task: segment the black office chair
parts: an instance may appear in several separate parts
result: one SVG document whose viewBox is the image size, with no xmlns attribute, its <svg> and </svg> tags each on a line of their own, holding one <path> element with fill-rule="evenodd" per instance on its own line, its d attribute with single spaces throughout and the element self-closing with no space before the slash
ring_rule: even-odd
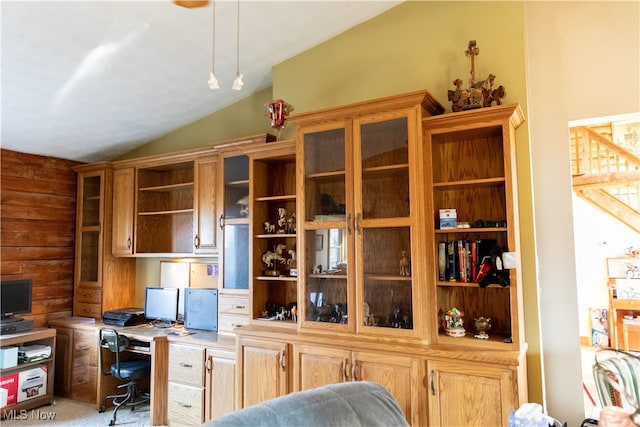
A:
<svg viewBox="0 0 640 427">
<path fill-rule="evenodd" d="M 121 361 L 121 352 L 125 351 L 129 345 L 129 341 L 127 337 L 119 334 L 116 330 L 109 328 L 100 328 L 99 341 L 100 347 L 107 346 L 110 351 L 114 353 L 115 357 L 115 363 L 111 364 L 110 370 L 105 371 L 104 366 L 104 357 L 101 358 L 101 369 L 103 375 L 110 375 L 121 380 L 128 380 L 128 382 L 118 385 L 117 388 L 127 388 L 125 393 L 106 396 L 103 403 L 99 409 L 100 414 L 105 411 L 107 401 L 112 399 L 114 407 L 113 417 L 108 426 L 114 426 L 116 421 L 117 411 L 123 406 L 130 406 L 133 411 L 136 405 L 148 402 L 150 397 L 148 393 L 142 393 L 138 388 L 138 381 L 142 379 L 150 377 L 151 367 L 150 360 L 138 359 Z"/>
</svg>

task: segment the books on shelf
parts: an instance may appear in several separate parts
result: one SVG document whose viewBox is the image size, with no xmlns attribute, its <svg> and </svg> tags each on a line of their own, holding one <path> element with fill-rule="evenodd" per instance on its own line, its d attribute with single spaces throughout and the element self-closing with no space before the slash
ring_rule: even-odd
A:
<svg viewBox="0 0 640 427">
<path fill-rule="evenodd" d="M 458 240 L 438 242 L 438 281 L 445 281 L 468 282 L 475 282 L 480 270 L 480 265 L 485 256 L 489 256 L 493 259 L 496 255 L 496 239 L 482 239 L 472 240 L 460 239 Z"/>
</svg>

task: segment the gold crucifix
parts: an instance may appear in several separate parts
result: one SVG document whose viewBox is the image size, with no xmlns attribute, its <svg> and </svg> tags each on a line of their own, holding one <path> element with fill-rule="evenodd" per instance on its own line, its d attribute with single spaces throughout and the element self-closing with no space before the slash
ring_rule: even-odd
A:
<svg viewBox="0 0 640 427">
<path fill-rule="evenodd" d="M 479 53 L 479 47 L 477 47 L 476 40 L 469 40 L 468 48 L 465 52 L 466 56 L 470 58 L 471 67 L 470 71 L 470 75 L 469 86 L 470 88 L 475 86 L 475 58 Z"/>
</svg>

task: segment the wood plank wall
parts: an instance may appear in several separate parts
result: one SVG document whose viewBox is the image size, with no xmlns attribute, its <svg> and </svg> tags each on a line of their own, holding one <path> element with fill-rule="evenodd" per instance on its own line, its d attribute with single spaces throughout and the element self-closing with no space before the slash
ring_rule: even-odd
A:
<svg viewBox="0 0 640 427">
<path fill-rule="evenodd" d="M 33 319 L 36 326 L 46 326 L 49 320 L 71 315 L 72 309 L 75 238 L 76 174 L 71 167 L 80 163 L 62 159 L 33 155 L 0 149 L 0 275 L 2 280 L 23 279 L 32 279 L 32 315 L 20 316 Z"/>
</svg>

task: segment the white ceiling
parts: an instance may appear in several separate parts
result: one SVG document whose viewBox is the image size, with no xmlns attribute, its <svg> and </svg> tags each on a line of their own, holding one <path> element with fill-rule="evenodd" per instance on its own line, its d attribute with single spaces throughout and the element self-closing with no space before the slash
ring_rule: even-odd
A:
<svg viewBox="0 0 640 427">
<path fill-rule="evenodd" d="M 1 21 L 1 147 L 10 150 L 88 162 L 111 159 L 270 86 L 272 66 L 325 41 L 379 14 L 401 2 L 397 0 L 360 1 L 310 0 L 284 1 L 240 0 L 240 70 L 244 75 L 245 87 L 240 91 L 230 90 L 236 71 L 236 0 L 216 0 L 216 23 L 215 70 L 221 88 L 213 92 L 206 83 L 212 66 L 212 3 L 203 8 L 188 9 L 177 6 L 170 0 L 126 1 L 1 1 L 0 5 Z"/>
</svg>

